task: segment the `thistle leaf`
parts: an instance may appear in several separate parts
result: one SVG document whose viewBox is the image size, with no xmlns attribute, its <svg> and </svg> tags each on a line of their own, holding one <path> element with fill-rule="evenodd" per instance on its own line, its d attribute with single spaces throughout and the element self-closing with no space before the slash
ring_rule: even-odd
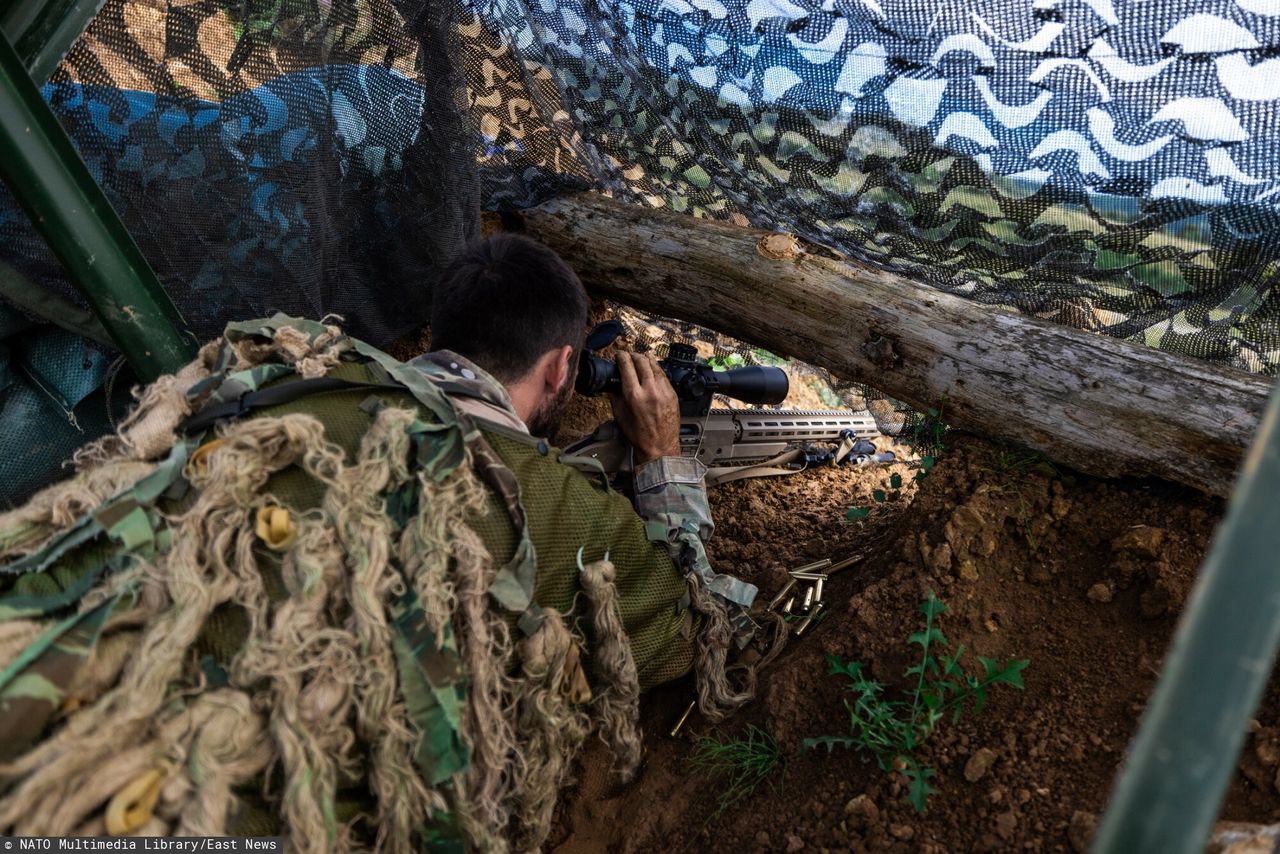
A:
<svg viewBox="0 0 1280 854">
<path fill-rule="evenodd" d="M 912 633 L 908 638 L 909 644 L 914 644 L 926 648 L 931 644 L 947 645 L 949 643 L 939 628 L 935 627 L 930 627 L 918 632 Z"/>
<path fill-rule="evenodd" d="M 925 813 L 928 797 L 936 791 L 927 781 L 935 775 L 934 769 L 910 765 L 903 771 L 911 783 L 908 795 L 909 801 L 919 813 Z"/>
<path fill-rule="evenodd" d="M 920 609 L 930 621 L 947 611 L 945 604 L 937 598 L 933 591 L 930 591 Z"/>
<path fill-rule="evenodd" d="M 840 675 L 845 676 L 851 680 L 857 681 L 862 679 L 862 670 L 863 664 L 854 660 L 844 661 L 839 656 L 833 655 L 827 655 L 826 658 L 829 666 L 828 675 Z"/>
<path fill-rule="evenodd" d="M 1003 665 L 998 665 L 995 660 L 979 656 L 979 660 L 984 669 L 984 682 L 988 684 L 1007 684 L 1019 689 L 1024 688 L 1021 673 L 1029 664 L 1029 660 L 1010 660 Z"/>
</svg>

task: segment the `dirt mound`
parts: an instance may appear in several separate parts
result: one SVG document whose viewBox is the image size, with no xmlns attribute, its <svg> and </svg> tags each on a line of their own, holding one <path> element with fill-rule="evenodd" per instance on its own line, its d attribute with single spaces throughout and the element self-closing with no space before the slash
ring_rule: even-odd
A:
<svg viewBox="0 0 1280 854">
<path fill-rule="evenodd" d="M 926 851 L 1082 850 L 1159 669 L 1164 650 L 1221 512 L 1221 503 L 1162 483 L 1102 482 L 1057 469 L 1041 458 L 969 438 L 954 439 L 916 494 L 905 466 L 821 470 L 778 480 L 744 481 L 711 491 L 718 530 L 709 548 L 716 566 L 756 582 L 768 596 L 781 585 L 786 569 L 815 558 L 869 553 L 862 563 L 829 581 L 830 616 L 807 637 L 795 642 L 764 678 L 758 702 L 714 731 L 694 717 L 676 739 L 667 734 L 691 695 L 687 682 L 662 687 L 644 699 L 647 762 L 638 781 L 621 789 L 609 780 L 604 752 L 587 753 L 577 787 L 566 792 L 552 848 L 564 852 L 613 850 Z M 994 690 L 986 712 L 941 725 L 921 754 L 938 790 L 922 815 L 904 801 L 903 781 L 883 773 L 866 753 L 801 753 L 804 737 L 848 732 L 840 679 L 827 676 L 826 655 L 857 659 L 899 696 L 913 658 L 905 637 L 921 627 L 920 603 L 930 589 L 949 605 L 940 625 L 953 645 L 963 643 L 971 656 L 1030 659 L 1023 690 Z M 715 804 L 725 782 L 690 766 L 693 738 L 706 732 L 731 737 L 752 723 L 774 735 L 790 760 L 786 772 L 717 816 Z M 1223 810 L 1225 819 L 1256 822 L 1280 821 L 1276 773 L 1280 760 L 1280 692 L 1273 683 Z M 871 497 L 898 471 L 907 487 L 881 504 Z M 849 506 L 871 507 L 866 522 L 844 521 Z"/>
</svg>

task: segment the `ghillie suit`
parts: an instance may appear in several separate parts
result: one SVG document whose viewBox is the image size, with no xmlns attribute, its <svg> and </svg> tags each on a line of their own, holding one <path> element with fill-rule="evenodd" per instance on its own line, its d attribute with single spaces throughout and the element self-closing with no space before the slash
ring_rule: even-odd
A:
<svg viewBox="0 0 1280 854">
<path fill-rule="evenodd" d="M 522 472 L 555 456 L 543 442 L 477 421 L 452 404 L 439 383 L 327 325 L 280 317 L 233 325 L 182 371 L 147 388 L 120 432 L 77 454 L 78 474 L 0 518 L 0 654 L 0 832 L 26 834 L 286 835 L 297 851 L 538 848 L 548 832 L 556 796 L 584 739 L 596 729 L 615 751 L 617 772 L 625 780 L 639 765 L 638 695 L 642 687 L 696 668 L 703 711 L 714 717 L 749 696 L 725 677 L 725 654 L 733 633 L 726 609 L 693 573 L 623 579 L 598 544 L 557 541 L 536 489 L 521 495 Z M 583 494 L 603 488 L 558 464 L 547 495 L 572 511 Z M 639 535 L 611 532 L 616 555 L 651 546 Z"/>
</svg>

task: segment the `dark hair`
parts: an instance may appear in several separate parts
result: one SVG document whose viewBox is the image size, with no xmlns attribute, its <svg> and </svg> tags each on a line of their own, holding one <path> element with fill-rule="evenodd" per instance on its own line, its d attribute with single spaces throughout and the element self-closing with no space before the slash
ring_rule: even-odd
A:
<svg viewBox="0 0 1280 854">
<path fill-rule="evenodd" d="M 431 348 L 451 350 L 475 362 L 503 383 L 524 377 L 547 351 L 566 345 L 582 347 L 589 306 L 585 292 L 574 271 L 551 249 L 525 236 L 502 233 L 471 244 L 444 272 L 432 296 Z"/>
</svg>

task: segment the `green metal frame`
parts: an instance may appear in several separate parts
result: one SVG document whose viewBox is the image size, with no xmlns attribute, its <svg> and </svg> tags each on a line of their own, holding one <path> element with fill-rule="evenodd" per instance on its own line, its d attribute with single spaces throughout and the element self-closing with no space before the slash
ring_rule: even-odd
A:
<svg viewBox="0 0 1280 854">
<path fill-rule="evenodd" d="M 114 343 L 91 312 L 47 289 L 36 285 L 9 264 L 0 260 L 0 296 L 28 314 L 59 326 L 69 331 L 108 347 L 115 347 Z"/>
<path fill-rule="evenodd" d="M 142 381 L 177 370 L 194 356 L 195 346 L 180 315 L 160 285 L 152 269 L 93 178 L 5 35 L 0 34 L 0 177 L 67 270 L 69 278 L 89 302 L 94 313 Z"/>
<path fill-rule="evenodd" d="M 1268 409 L 1171 645 L 1162 672 L 1092 848 L 1101 854 L 1202 852 L 1219 813 L 1246 735 L 1246 728 L 1266 688 L 1280 643 L 1280 559 L 1276 556 L 1280 520 L 1280 392 L 1273 391 Z"/>
<path fill-rule="evenodd" d="M 0 29 L 23 61 L 30 76 L 39 84 L 45 83 L 73 45 L 87 28 L 105 0 L 9 0 L 0 10 Z"/>
</svg>

